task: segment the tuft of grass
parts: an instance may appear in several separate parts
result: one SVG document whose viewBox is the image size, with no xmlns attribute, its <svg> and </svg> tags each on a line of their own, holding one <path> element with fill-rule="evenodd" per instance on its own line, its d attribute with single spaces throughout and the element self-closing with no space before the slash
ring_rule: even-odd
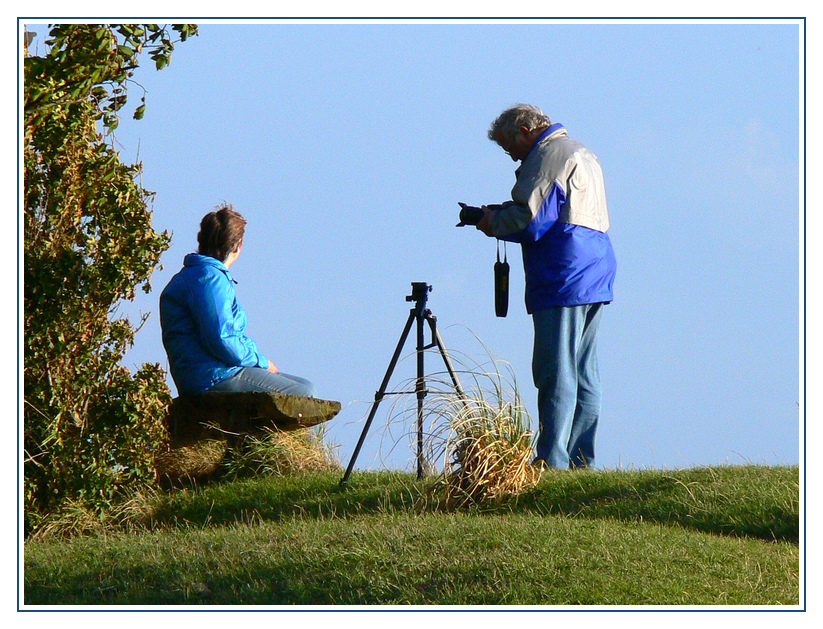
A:
<svg viewBox="0 0 823 629">
<path fill-rule="evenodd" d="M 28 539 L 34 540 L 45 539 L 63 539 L 83 535 L 100 535 L 145 529 L 154 518 L 156 509 L 161 502 L 158 492 L 153 487 L 146 486 L 141 489 L 133 491 L 129 496 L 111 504 L 105 509 L 94 509 L 82 501 L 66 501 L 57 509 L 46 516 L 30 534 Z"/>
<path fill-rule="evenodd" d="M 339 472 L 341 467 L 336 455 L 336 448 L 325 441 L 325 433 L 321 426 L 286 432 L 271 430 L 258 437 L 247 436 L 229 449 L 226 440 L 205 440 L 159 455 L 155 460 L 160 480 L 166 473 L 172 477 L 187 478 L 189 482 L 182 481 L 168 487 L 195 488 L 199 485 L 206 486 L 213 477 L 228 482 L 250 477 L 298 475 L 313 472 Z M 102 509 L 93 509 L 79 501 L 67 501 L 54 511 L 43 517 L 38 525 L 30 534 L 30 538 L 47 538 L 68 537 L 80 534 L 103 534 L 120 530 L 149 528 L 156 520 L 169 495 L 152 486 L 145 486 Z"/>
<path fill-rule="evenodd" d="M 509 364 L 493 357 L 487 350 L 488 360 L 483 364 L 474 364 L 462 372 L 471 385 L 450 394 L 444 392 L 434 398 L 431 415 L 437 418 L 432 422 L 431 449 L 434 457 L 443 460 L 443 471 L 433 484 L 431 492 L 441 496 L 447 509 L 491 501 L 498 501 L 507 496 L 519 494 L 535 485 L 540 477 L 539 471 L 530 465 L 533 455 L 533 440 L 532 421 L 522 401 L 513 372 Z"/>
<path fill-rule="evenodd" d="M 448 419 L 443 437 L 442 454 L 445 461 L 444 471 L 434 482 L 431 491 L 443 497 L 448 509 L 491 500 L 499 500 L 508 495 L 516 495 L 534 486 L 539 478 L 539 471 L 530 465 L 533 454 L 532 432 L 528 429 L 530 420 L 524 409 L 515 402 L 491 402 L 482 395 L 472 397 L 462 396 L 452 401 L 446 414 Z"/>
<path fill-rule="evenodd" d="M 160 453 L 155 456 L 155 468 L 159 478 L 165 478 L 174 479 L 207 477 L 216 472 L 219 468 L 226 455 L 228 446 L 226 439 L 205 439 L 186 446 Z"/>
<path fill-rule="evenodd" d="M 423 469 L 434 478 L 425 501 L 428 506 L 437 505 L 452 508 L 499 500 L 508 495 L 516 495 L 535 485 L 540 473 L 530 465 L 533 454 L 533 440 L 532 421 L 522 401 L 513 371 L 508 363 L 494 357 L 484 345 L 486 357 L 482 362 L 465 354 L 450 354 L 459 384 L 455 386 L 450 373 L 436 372 L 427 376 L 423 411 L 424 419 L 424 456 Z M 417 407 L 404 405 L 399 398 L 393 405 L 387 430 L 394 424 L 404 424 L 412 448 L 416 450 Z M 415 392 L 416 380 L 411 379 L 401 385 L 401 393 Z M 392 449 L 398 445 L 394 439 Z"/>
<path fill-rule="evenodd" d="M 307 428 L 285 432 L 274 429 L 265 431 L 261 436 L 246 436 L 238 447 L 232 450 L 222 465 L 221 474 L 224 479 L 236 479 L 250 476 L 299 474 L 308 472 L 339 471 L 341 467 L 334 448 L 325 442 L 322 429 Z"/>
</svg>

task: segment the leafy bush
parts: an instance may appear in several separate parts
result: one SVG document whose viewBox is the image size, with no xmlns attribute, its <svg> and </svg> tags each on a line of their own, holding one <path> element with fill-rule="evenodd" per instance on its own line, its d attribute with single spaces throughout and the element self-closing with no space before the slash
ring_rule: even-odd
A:
<svg viewBox="0 0 823 629">
<path fill-rule="evenodd" d="M 111 504 L 123 488 L 153 482 L 153 454 L 163 447 L 165 432 L 161 422 L 171 398 L 159 365 L 146 364 L 133 375 L 119 363 L 137 331 L 126 318 L 116 318 L 116 306 L 122 299 L 133 299 L 137 286 L 150 291 L 149 277 L 169 243 L 169 234 L 154 231 L 148 206 L 153 196 L 137 182 L 140 165 L 124 165 L 101 133 L 116 128 L 118 112 L 126 102 L 126 89 L 145 46 L 158 69 L 166 66 L 174 46 L 169 36 L 170 29 L 185 39 L 198 31 L 195 26 L 61 24 L 52 26 L 45 56 L 26 55 L 24 69 L 25 126 L 24 255 L 24 451 L 26 526 L 28 532 L 63 503 L 77 501 L 100 509 Z M 142 117 L 143 103 L 134 111 L 134 118 Z"/>
</svg>

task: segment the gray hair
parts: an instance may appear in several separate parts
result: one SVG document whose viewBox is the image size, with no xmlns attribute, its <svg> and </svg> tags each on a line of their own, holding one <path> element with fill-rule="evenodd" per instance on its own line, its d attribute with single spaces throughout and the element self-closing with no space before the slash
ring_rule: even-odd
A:
<svg viewBox="0 0 823 629">
<path fill-rule="evenodd" d="M 520 127 L 525 126 L 530 131 L 551 126 L 551 120 L 537 107 L 526 104 L 519 104 L 504 111 L 496 118 L 488 132 L 488 138 L 496 142 L 499 134 L 509 141 L 514 139 Z"/>
</svg>

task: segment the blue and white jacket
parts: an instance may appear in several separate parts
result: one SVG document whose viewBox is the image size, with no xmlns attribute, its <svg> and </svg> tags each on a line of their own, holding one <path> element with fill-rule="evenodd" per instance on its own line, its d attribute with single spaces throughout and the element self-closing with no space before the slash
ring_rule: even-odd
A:
<svg viewBox="0 0 823 629">
<path fill-rule="evenodd" d="M 516 172 L 517 181 L 512 190 L 512 200 L 503 204 L 488 206 L 493 211 L 489 219 L 492 231 L 497 238 L 521 244 L 526 278 L 526 308 L 529 313 L 553 307 L 612 302 L 616 260 L 608 234 L 609 222 L 602 171 L 597 157 L 583 145 L 569 137 L 562 124 L 554 124 L 539 136 Z"/>
<path fill-rule="evenodd" d="M 245 367 L 268 368 L 268 359 L 258 351 L 255 343 L 245 335 L 247 315 L 237 301 L 233 279 L 224 264 L 215 258 L 198 254 L 189 254 L 184 258 L 184 268 L 173 277 L 160 295 L 160 317 L 163 343 L 168 356 L 171 374 L 180 395 L 191 395 L 201 393 Z"/>
</svg>

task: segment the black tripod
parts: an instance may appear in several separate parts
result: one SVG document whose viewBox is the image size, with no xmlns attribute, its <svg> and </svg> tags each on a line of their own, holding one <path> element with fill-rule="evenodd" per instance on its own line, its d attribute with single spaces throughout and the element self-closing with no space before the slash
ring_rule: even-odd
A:
<svg viewBox="0 0 823 629">
<path fill-rule="evenodd" d="M 424 282 L 412 282 L 412 294 L 404 298 L 409 302 L 414 301 L 415 305 L 411 310 L 406 324 L 379 390 L 375 393 L 375 399 L 368 417 L 340 486 L 344 487 L 347 483 L 364 440 L 379 405 L 385 395 L 388 384 L 410 331 L 413 321 L 417 321 L 417 375 L 415 389 L 417 397 L 417 479 L 423 478 L 423 402 L 428 392 L 425 385 L 424 351 L 436 346 L 439 350 L 456 391 L 463 398 L 464 394 L 449 356 L 436 326 L 436 318 L 426 306 L 428 294 L 433 288 Z M 426 346 L 424 339 L 424 320 L 428 322 L 432 335 L 432 342 Z"/>
</svg>

